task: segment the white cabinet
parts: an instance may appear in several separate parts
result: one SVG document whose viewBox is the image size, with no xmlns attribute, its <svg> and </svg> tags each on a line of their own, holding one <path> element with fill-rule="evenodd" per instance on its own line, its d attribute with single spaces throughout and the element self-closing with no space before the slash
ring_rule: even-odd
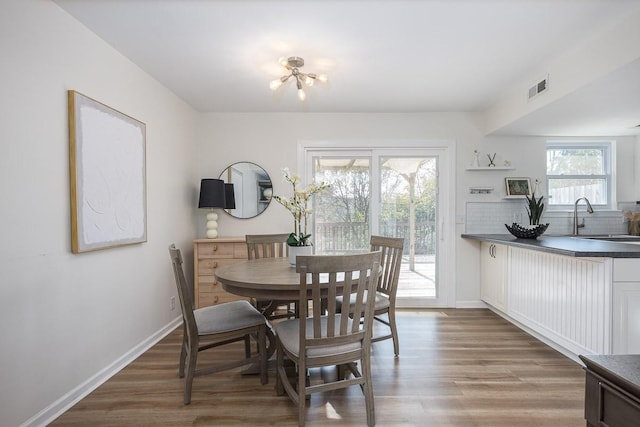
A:
<svg viewBox="0 0 640 427">
<path fill-rule="evenodd" d="M 488 304 L 500 310 L 507 311 L 507 278 L 508 256 L 508 246 L 492 243 L 482 242 L 481 247 L 481 299 Z"/>
<path fill-rule="evenodd" d="M 584 258 L 567 256 L 512 247 L 509 259 L 509 300 L 507 314 L 515 320 L 574 354 L 610 354 L 611 332 L 610 310 L 611 302 L 612 265 L 611 258 L 599 257 Z"/>
<path fill-rule="evenodd" d="M 612 307 L 613 319 L 612 338 L 612 354 L 640 354 L 640 283 L 639 279 L 640 273 L 640 260 L 630 258 L 628 259 L 614 259 L 614 266 L 613 296 Z"/>
<path fill-rule="evenodd" d="M 573 359 L 580 354 L 640 354 L 640 258 L 579 257 L 556 254 L 546 250 L 531 249 L 482 241 L 480 273 L 481 299 L 497 313 L 533 335 L 540 338 Z"/>
</svg>

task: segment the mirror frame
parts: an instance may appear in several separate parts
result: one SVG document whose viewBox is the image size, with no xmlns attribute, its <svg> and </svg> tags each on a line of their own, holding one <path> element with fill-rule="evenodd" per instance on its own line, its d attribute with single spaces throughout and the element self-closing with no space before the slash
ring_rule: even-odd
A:
<svg viewBox="0 0 640 427">
<path fill-rule="evenodd" d="M 219 178 L 225 182 L 234 184 L 236 209 L 224 209 L 225 212 L 231 216 L 238 219 L 249 219 L 257 217 L 265 211 L 271 202 L 273 189 L 272 180 L 267 171 L 261 166 L 256 163 L 247 161 L 240 161 L 231 164 L 220 173 Z M 248 172 L 254 172 L 256 178 L 246 184 L 240 182 L 241 187 L 240 189 L 234 181 L 234 170 L 239 171 L 236 176 L 242 181 L 243 177 L 242 174 Z M 241 213 L 245 211 L 247 207 L 244 203 L 251 203 L 255 200 L 255 211 L 249 209 L 247 214 Z M 243 170 L 238 166 L 244 166 Z"/>
</svg>

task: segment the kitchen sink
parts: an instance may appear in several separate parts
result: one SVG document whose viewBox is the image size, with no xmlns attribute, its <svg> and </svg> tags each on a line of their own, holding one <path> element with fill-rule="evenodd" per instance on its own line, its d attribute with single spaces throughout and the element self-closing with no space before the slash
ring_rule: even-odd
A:
<svg viewBox="0 0 640 427">
<path fill-rule="evenodd" d="M 614 235 L 610 234 L 608 235 L 583 235 L 571 236 L 571 237 L 584 239 L 597 240 L 601 240 L 608 241 L 626 243 L 640 243 L 640 236 L 630 235 Z"/>
</svg>

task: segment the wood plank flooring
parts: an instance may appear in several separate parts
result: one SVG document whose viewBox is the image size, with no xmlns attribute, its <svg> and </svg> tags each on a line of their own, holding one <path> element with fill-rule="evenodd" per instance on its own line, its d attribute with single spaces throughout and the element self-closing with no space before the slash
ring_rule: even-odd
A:
<svg viewBox="0 0 640 427">
<path fill-rule="evenodd" d="M 488 310 L 482 309 L 401 310 L 398 316 L 400 334 L 400 358 L 394 358 L 391 340 L 374 343 L 372 362 L 377 426 L 423 426 L 446 427 L 583 426 L 584 374 L 581 366 L 525 333 Z M 191 405 L 182 405 L 183 381 L 177 374 L 182 330 L 179 328 L 56 420 L 51 426 L 141 426 L 152 425 L 175 426 L 297 426 L 296 408 L 286 396 L 275 396 L 275 374 L 270 371 L 269 384 L 261 387 L 258 375 L 243 375 L 237 370 L 194 378 Z M 358 386 L 344 390 L 314 394 L 308 404 L 307 426 L 366 426 L 363 396 Z M 312 382 L 335 374 L 332 368 L 310 373 Z M 240 346 L 214 354 L 221 358 L 228 357 L 230 350 L 242 351 Z M 208 358 L 206 352 L 199 355 L 203 364 Z"/>
</svg>

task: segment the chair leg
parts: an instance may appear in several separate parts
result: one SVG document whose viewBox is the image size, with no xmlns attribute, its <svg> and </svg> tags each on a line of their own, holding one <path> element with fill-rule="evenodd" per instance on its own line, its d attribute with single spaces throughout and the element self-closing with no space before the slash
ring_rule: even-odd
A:
<svg viewBox="0 0 640 427">
<path fill-rule="evenodd" d="M 268 380 L 267 363 L 266 338 L 266 325 L 263 325 L 258 328 L 258 341 L 260 364 L 261 380 L 261 384 L 263 385 L 267 384 Z"/>
<path fill-rule="evenodd" d="M 372 377 L 371 372 L 370 356 L 368 350 L 361 362 L 362 366 L 362 374 L 365 378 L 365 382 L 363 385 L 363 391 L 365 399 L 366 412 L 367 420 L 367 426 L 372 427 L 375 425 L 375 417 L 374 396 L 371 377 Z"/>
<path fill-rule="evenodd" d="M 398 332 L 396 322 L 395 312 L 395 308 L 391 307 L 388 312 L 389 324 L 391 331 L 394 348 L 395 357 L 399 356 L 399 343 Z"/>
<path fill-rule="evenodd" d="M 181 350 L 179 365 L 179 377 L 183 379 L 184 375 L 185 363 L 187 355 L 187 344 L 188 346 L 186 331 L 183 335 L 183 340 Z"/>
<path fill-rule="evenodd" d="M 283 380 L 281 377 L 281 373 L 284 368 L 284 357 L 282 348 L 281 348 L 279 340 L 276 337 L 276 383 L 275 387 L 277 396 L 282 396 L 285 390 L 284 389 Z"/>
<path fill-rule="evenodd" d="M 195 374 L 197 359 L 198 349 L 198 345 L 196 344 L 195 348 L 192 346 L 189 351 L 189 360 L 187 368 L 187 375 L 185 379 L 184 402 L 185 406 L 191 403 L 191 394 L 193 381 Z"/>
<path fill-rule="evenodd" d="M 298 420 L 299 427 L 304 427 L 306 419 L 306 389 L 307 381 L 306 368 L 301 355 L 300 359 L 300 363 L 298 366 L 298 390 L 297 388 L 298 396 L 298 402 L 299 422 Z"/>
<path fill-rule="evenodd" d="M 246 358 L 250 358 L 251 356 L 251 349 L 250 334 L 246 334 L 244 337 L 245 357 Z"/>
</svg>

